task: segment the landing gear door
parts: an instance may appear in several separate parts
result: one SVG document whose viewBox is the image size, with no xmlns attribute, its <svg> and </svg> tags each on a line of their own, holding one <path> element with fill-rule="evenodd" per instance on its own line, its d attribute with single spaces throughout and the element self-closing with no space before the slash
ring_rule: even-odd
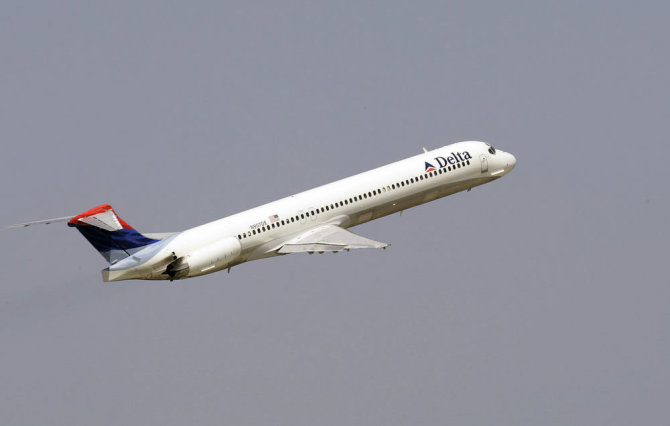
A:
<svg viewBox="0 0 670 426">
<path fill-rule="evenodd" d="M 484 173 L 488 172 L 488 161 L 486 155 L 480 155 L 481 172 Z"/>
</svg>

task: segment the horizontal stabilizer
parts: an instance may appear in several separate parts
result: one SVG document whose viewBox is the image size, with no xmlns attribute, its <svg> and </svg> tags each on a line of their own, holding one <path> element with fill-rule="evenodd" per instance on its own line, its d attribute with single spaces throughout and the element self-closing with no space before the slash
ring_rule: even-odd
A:
<svg viewBox="0 0 670 426">
<path fill-rule="evenodd" d="M 275 250 L 278 253 L 283 254 L 303 252 L 335 252 L 343 250 L 366 248 L 384 248 L 390 245 L 388 244 L 372 240 L 358 235 L 335 225 L 324 225 L 309 230 L 287 241 Z"/>
<path fill-rule="evenodd" d="M 42 224 L 48 224 L 56 222 L 60 222 L 69 221 L 75 215 L 71 215 L 71 216 L 62 217 L 35 221 L 16 224 L 10 226 L 7 228 L 12 228 L 25 227 L 33 225 Z"/>
</svg>

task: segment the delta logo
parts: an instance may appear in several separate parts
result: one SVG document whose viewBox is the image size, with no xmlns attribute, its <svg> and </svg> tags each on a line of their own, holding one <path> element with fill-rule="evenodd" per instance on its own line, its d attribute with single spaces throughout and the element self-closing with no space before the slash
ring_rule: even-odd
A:
<svg viewBox="0 0 670 426">
<path fill-rule="evenodd" d="M 464 162 L 472 158 L 471 154 L 467 151 L 462 152 L 452 153 L 447 157 L 435 157 L 434 159 L 438 166 L 437 168 L 429 162 L 425 161 L 425 173 L 429 173 L 437 170 L 451 165 L 455 165 L 459 163 Z"/>
</svg>

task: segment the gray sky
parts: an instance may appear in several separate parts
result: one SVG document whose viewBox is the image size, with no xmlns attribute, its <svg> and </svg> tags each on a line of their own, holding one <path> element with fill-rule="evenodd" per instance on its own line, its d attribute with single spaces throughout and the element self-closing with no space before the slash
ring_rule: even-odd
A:
<svg viewBox="0 0 670 426">
<path fill-rule="evenodd" d="M 517 155 L 517 169 L 500 181 L 355 228 L 356 233 L 393 244 L 389 250 L 318 256 L 296 255 L 245 264 L 226 272 L 170 284 L 145 282 L 101 283 L 104 260 L 79 234 L 61 224 L 0 232 L 0 409 L 3 423 L 14 425 L 215 424 L 255 425 L 432 424 L 562 425 L 569 424 L 667 424 L 670 389 L 670 290 L 667 271 L 670 208 L 667 167 L 670 106 L 669 7 L 666 2 L 271 2 L 121 3 L 92 5 L 87 2 L 11 2 L 4 3 L 0 17 L 0 125 L 3 148 L 0 158 L 0 225 L 76 213 L 110 202 L 124 219 L 143 232 L 177 231 L 393 161 L 460 140 L 483 139 Z"/>
</svg>

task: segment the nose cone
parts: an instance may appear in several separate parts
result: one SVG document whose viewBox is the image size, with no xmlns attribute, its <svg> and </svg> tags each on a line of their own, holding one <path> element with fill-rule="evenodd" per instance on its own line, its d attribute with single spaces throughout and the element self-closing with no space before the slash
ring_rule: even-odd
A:
<svg viewBox="0 0 670 426">
<path fill-rule="evenodd" d="M 516 158 L 511 154 L 505 151 L 497 150 L 496 154 L 489 157 L 489 165 L 492 166 L 490 171 L 491 176 L 497 176 L 499 177 L 505 175 L 514 169 L 516 162 Z"/>
<path fill-rule="evenodd" d="M 506 153 L 508 157 L 507 160 L 507 166 L 506 168 L 508 172 L 515 168 L 516 163 L 516 159 L 515 156 L 510 153 Z"/>
</svg>

